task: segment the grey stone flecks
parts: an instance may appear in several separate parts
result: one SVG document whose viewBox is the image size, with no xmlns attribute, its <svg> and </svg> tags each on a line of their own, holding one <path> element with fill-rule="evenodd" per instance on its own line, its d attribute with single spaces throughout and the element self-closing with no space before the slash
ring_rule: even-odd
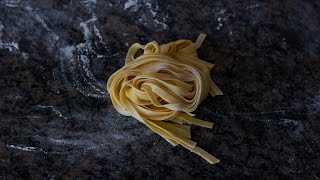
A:
<svg viewBox="0 0 320 180">
<path fill-rule="evenodd" d="M 71 179 L 128 178 L 133 177 L 141 179 L 147 176 L 176 178 L 180 179 L 240 177 L 307 179 L 320 179 L 320 105 L 320 23 L 319 19 L 320 5 L 319 1 L 236 1 L 232 0 L 200 1 L 191 1 L 113 0 L 109 1 L 93 0 L 69 1 L 41 0 L 1 0 L 0 8 L 0 179 Z M 199 52 L 200 58 L 216 64 L 212 72 L 211 76 L 226 95 L 217 97 L 207 97 L 195 112 L 197 118 L 216 122 L 213 130 L 197 127 L 192 128 L 192 138 L 203 148 L 221 160 L 218 165 L 210 165 L 200 157 L 179 146 L 174 147 L 133 118 L 122 116 L 114 109 L 105 88 L 108 77 L 123 65 L 125 56 L 129 46 L 136 42 L 145 43 L 154 40 L 164 43 L 179 39 L 188 39 L 195 40 L 200 33 L 206 33 L 207 37 Z"/>
</svg>

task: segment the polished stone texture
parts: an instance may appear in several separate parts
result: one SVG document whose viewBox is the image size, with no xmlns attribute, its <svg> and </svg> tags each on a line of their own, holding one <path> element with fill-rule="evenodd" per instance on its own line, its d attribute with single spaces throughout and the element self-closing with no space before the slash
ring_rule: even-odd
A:
<svg viewBox="0 0 320 180">
<path fill-rule="evenodd" d="M 181 0 L 175 1 L 162 0 L 156 1 L 145 0 L 113 1 L 90 0 L 74 1 L 42 0 L 0 0 L 0 178 L 15 179 L 44 179 L 77 178 L 86 179 L 134 177 L 138 179 L 148 176 L 167 177 L 183 179 L 202 178 L 247 177 L 261 177 L 269 179 L 280 177 L 314 179 L 320 178 L 320 11 L 320 2 L 291 0 L 277 1 L 238 1 L 234 0 L 196 1 Z M 216 165 L 211 165 L 198 156 L 179 146 L 174 147 L 133 118 L 122 116 L 116 112 L 105 89 L 107 78 L 123 65 L 125 56 L 129 46 L 136 42 L 145 43 L 154 40 L 164 43 L 183 38 L 195 40 L 200 33 L 206 33 L 207 37 L 199 52 L 200 58 L 216 64 L 211 76 L 226 95 L 217 97 L 208 97 L 195 112 L 198 118 L 215 122 L 214 129 L 192 127 L 192 137 L 201 147 L 219 158 L 221 162 Z"/>
</svg>

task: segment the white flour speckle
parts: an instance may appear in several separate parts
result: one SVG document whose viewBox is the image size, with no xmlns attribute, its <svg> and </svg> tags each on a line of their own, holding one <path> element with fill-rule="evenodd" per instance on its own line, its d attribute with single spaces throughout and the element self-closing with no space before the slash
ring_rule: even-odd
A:
<svg viewBox="0 0 320 180">
<path fill-rule="evenodd" d="M 13 42 L 7 43 L 5 43 L 1 42 L 1 39 L 0 42 L 0 49 L 7 49 L 11 52 L 12 51 L 19 50 L 19 48 L 18 43 Z"/>
<path fill-rule="evenodd" d="M 87 6 L 94 5 L 97 3 L 97 0 L 82 0 L 81 2 Z"/>
<path fill-rule="evenodd" d="M 98 28 L 97 29 L 96 25 L 93 26 L 95 34 L 99 39 L 100 43 L 105 44 L 103 41 L 103 39 Z"/>
<path fill-rule="evenodd" d="M 69 74 L 72 82 L 77 91 L 83 95 L 88 97 L 101 98 L 105 98 L 106 94 L 104 86 L 99 82 L 97 80 L 94 76 L 90 67 L 91 55 L 100 58 L 105 56 L 95 52 L 93 48 L 92 41 L 93 36 L 96 36 L 102 44 L 105 44 L 100 33 L 98 29 L 94 23 L 98 18 L 92 13 L 92 18 L 84 22 L 82 22 L 78 25 L 82 28 L 82 33 L 84 38 L 84 42 L 82 42 L 75 46 L 67 46 L 61 49 L 60 48 L 61 70 L 63 73 L 63 79 L 68 82 L 67 74 Z"/>
<path fill-rule="evenodd" d="M 222 9 L 218 11 L 217 14 L 218 15 L 223 15 L 226 11 L 226 9 Z"/>
<path fill-rule="evenodd" d="M 154 22 L 158 25 L 162 26 L 163 29 L 166 30 L 168 29 L 168 25 L 164 23 L 159 21 L 160 20 L 154 19 Z"/>
<path fill-rule="evenodd" d="M 253 9 L 261 6 L 259 5 L 261 4 L 254 4 L 253 5 L 249 5 L 249 6 L 245 8 L 247 9 Z"/>
<path fill-rule="evenodd" d="M 67 120 L 67 116 L 66 118 L 59 110 L 52 106 L 42 105 L 38 105 L 39 108 L 44 108 L 44 109 L 48 108 L 53 110 L 53 112 L 61 118 Z"/>
<path fill-rule="evenodd" d="M 146 2 L 148 3 L 145 3 L 145 5 L 147 8 L 147 10 L 148 8 L 153 17 L 155 17 L 157 13 L 156 13 L 154 9 L 152 9 L 152 4 L 150 2 Z M 156 9 L 158 9 L 158 5 L 156 5 Z"/>
<path fill-rule="evenodd" d="M 40 23 L 44 29 L 48 30 L 46 31 L 51 31 L 48 27 L 44 20 L 37 14 L 35 14 L 35 17 L 36 21 Z"/>
<path fill-rule="evenodd" d="M 18 7 L 21 1 L 22 0 L 3 0 L 5 1 L 1 2 L 5 4 L 5 6 L 12 8 Z"/>
<path fill-rule="evenodd" d="M 75 49 L 75 47 L 73 46 L 67 46 L 65 47 L 60 49 L 60 52 L 66 57 L 64 58 L 71 59 L 73 56 L 73 52 Z"/>
<path fill-rule="evenodd" d="M 24 7 L 26 9 L 24 10 L 31 11 L 34 9 L 30 6 L 28 5 Z"/>
<path fill-rule="evenodd" d="M 227 12 L 226 9 L 222 9 L 220 10 L 219 10 L 215 13 L 214 20 L 215 21 L 218 23 L 216 29 L 219 30 L 221 29 L 228 19 L 229 17 L 234 16 L 236 15 L 234 13 L 232 14 L 225 13 Z"/>
<path fill-rule="evenodd" d="M 89 41 L 91 37 L 91 32 L 89 30 L 87 23 L 83 22 L 80 23 L 80 27 L 82 27 L 83 31 L 83 33 L 85 41 Z"/>
<path fill-rule="evenodd" d="M 24 151 L 35 152 L 41 152 L 47 154 L 47 152 L 40 148 L 36 147 L 23 147 L 15 145 L 7 145 L 8 148 L 11 148 Z"/>
<path fill-rule="evenodd" d="M 19 50 L 19 46 L 18 43 L 14 42 L 8 42 L 10 43 L 2 42 L 1 38 L 3 35 L 4 26 L 0 20 L 0 49 L 6 49 L 10 51 L 10 52 L 21 53 L 21 57 L 22 55 L 23 59 L 27 59 L 29 58 L 29 54 L 24 52 L 20 52 Z"/>
<path fill-rule="evenodd" d="M 97 58 L 102 58 L 107 57 L 105 55 L 97 54 Z"/>
<path fill-rule="evenodd" d="M 88 24 L 96 21 L 97 19 L 95 15 L 93 15 L 93 17 L 85 22 L 81 22 L 80 24 L 80 28 L 81 26 L 83 30 L 83 34 L 86 42 L 89 43 L 90 41 L 91 36 L 92 36 L 88 26 Z"/>
<path fill-rule="evenodd" d="M 29 59 L 29 54 L 24 52 L 20 53 L 22 54 L 23 59 Z"/>
<path fill-rule="evenodd" d="M 141 24 L 145 25 L 149 25 L 150 24 L 154 27 L 158 28 L 159 29 L 167 30 L 168 29 L 168 25 L 165 23 L 166 17 L 162 18 L 158 18 L 157 15 L 159 10 L 159 6 L 157 2 L 153 4 L 145 0 L 137 1 L 139 0 L 128 0 L 124 5 L 124 10 L 127 11 L 134 12 L 138 12 L 138 10 L 141 15 L 140 15 L 138 20 Z M 166 16 L 167 16 L 168 19 L 168 13 Z"/>
<path fill-rule="evenodd" d="M 286 38 L 282 38 L 282 42 L 285 46 L 286 44 Z"/>
<path fill-rule="evenodd" d="M 139 0 L 128 0 L 124 5 L 124 10 L 131 9 L 132 12 L 136 12 L 138 9 L 138 3 L 137 5 L 138 1 Z"/>
<path fill-rule="evenodd" d="M 217 27 L 215 28 L 218 30 L 220 30 L 223 26 L 223 21 L 226 19 L 222 17 L 226 16 L 225 15 L 226 10 L 224 9 L 222 9 L 218 11 L 215 16 L 216 20 L 218 23 Z"/>
<path fill-rule="evenodd" d="M 57 139 L 49 138 L 49 140 L 55 144 L 62 145 L 68 145 L 77 146 L 85 144 L 89 144 L 86 142 L 80 141 L 80 140 L 64 139 Z"/>
<path fill-rule="evenodd" d="M 220 30 L 222 28 L 223 24 L 221 23 L 220 22 L 216 28 L 218 30 Z"/>
<path fill-rule="evenodd" d="M 33 18 L 40 24 L 45 31 L 47 31 L 48 35 L 46 36 L 46 40 L 47 44 L 49 47 L 53 47 L 60 38 L 58 35 L 49 28 L 42 15 L 37 12 L 37 10 L 33 11 L 33 8 L 31 6 L 27 6 L 23 8 L 28 11 Z"/>
</svg>

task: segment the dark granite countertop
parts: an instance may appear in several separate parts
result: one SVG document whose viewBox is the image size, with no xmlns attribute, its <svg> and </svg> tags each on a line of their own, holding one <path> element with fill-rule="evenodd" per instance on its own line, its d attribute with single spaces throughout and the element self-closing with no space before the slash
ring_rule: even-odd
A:
<svg viewBox="0 0 320 180">
<path fill-rule="evenodd" d="M 320 179 L 320 1 L 305 0 L 259 1 L 218 0 L 214 1 L 190 1 L 186 0 L 170 1 L 133 0 L 123 1 L 114 0 L 107 2 L 99 0 L 65 1 L 49 0 L 0 0 L 0 178 L 9 179 L 42 179 L 79 178 L 83 179 L 116 178 L 155 176 L 185 179 L 195 178 L 254 177 L 275 178 L 279 177 L 313 179 Z M 207 39 L 199 51 L 199 57 L 216 65 L 212 72 L 212 77 L 226 95 L 213 98 L 208 96 L 196 111 L 196 117 L 215 122 L 216 126 L 212 130 L 192 126 L 192 137 L 200 146 L 222 160 L 218 165 L 211 165 L 198 156 L 181 147 L 174 147 L 133 118 L 122 116 L 116 112 L 105 89 L 107 78 L 123 65 L 126 52 L 131 44 L 136 42 L 145 43 L 154 40 L 164 43 L 182 38 L 195 40 L 200 32 L 207 33 Z"/>
</svg>

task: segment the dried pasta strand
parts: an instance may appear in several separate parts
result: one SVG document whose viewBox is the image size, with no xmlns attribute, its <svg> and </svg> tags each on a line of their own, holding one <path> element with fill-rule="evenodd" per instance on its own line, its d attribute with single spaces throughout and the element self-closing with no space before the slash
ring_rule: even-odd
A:
<svg viewBox="0 0 320 180">
<path fill-rule="evenodd" d="M 107 90 L 111 97 L 112 102 L 116 110 L 123 115 L 127 116 L 131 116 L 148 126 L 149 128 L 174 145 L 180 145 L 199 155 L 212 164 L 218 163 L 220 160 L 213 156 L 196 145 L 197 143 L 191 140 L 190 126 L 193 125 L 209 128 L 213 128 L 213 123 L 194 118 L 192 113 L 209 93 L 213 96 L 224 94 L 212 80 L 210 76 L 210 71 L 214 65 L 198 58 L 197 50 L 202 44 L 207 35 L 201 33 L 195 43 L 189 40 L 180 40 L 166 44 L 160 45 L 155 41 L 143 45 L 136 43 L 129 48 L 125 61 L 125 65 L 109 77 L 107 84 Z M 134 57 L 139 49 L 144 49 L 144 54 L 136 58 Z"/>
</svg>

